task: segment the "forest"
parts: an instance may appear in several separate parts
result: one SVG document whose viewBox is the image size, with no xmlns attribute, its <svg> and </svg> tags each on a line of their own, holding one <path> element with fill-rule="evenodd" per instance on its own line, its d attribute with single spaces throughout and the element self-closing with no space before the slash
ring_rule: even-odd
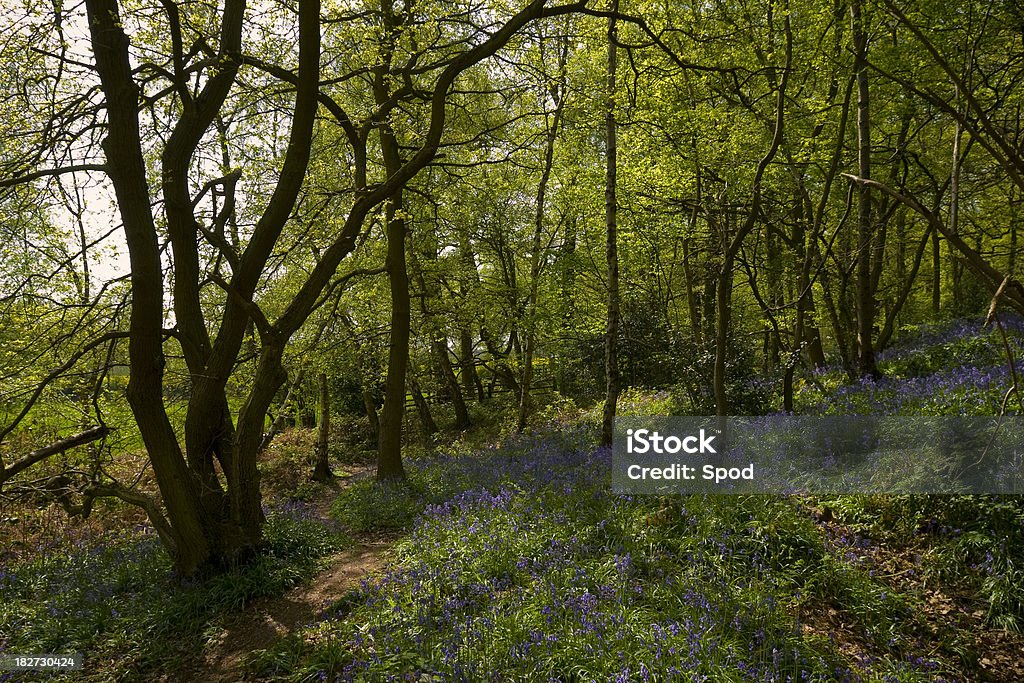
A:
<svg viewBox="0 0 1024 683">
<path fill-rule="evenodd" d="M 626 0 L 0 0 L 0 506 L 0 681 L 1006 681 L 1024 681 L 1024 518 L 1017 437 L 1024 436 L 1024 297 L 1019 236 L 1024 188 L 1024 6 L 1013 0 L 708 0 L 696 3 Z M 624 420 L 764 418 L 780 421 L 871 417 L 986 420 L 1014 443 L 1018 479 L 958 489 L 956 473 L 988 456 L 993 440 L 937 446 L 922 439 L 882 457 L 888 479 L 828 491 L 785 481 L 785 492 L 624 491 L 612 483 Z"/>
</svg>

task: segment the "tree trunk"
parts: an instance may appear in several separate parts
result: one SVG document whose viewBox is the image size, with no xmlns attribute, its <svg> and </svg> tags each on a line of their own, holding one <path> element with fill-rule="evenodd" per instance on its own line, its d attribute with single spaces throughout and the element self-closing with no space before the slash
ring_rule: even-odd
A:
<svg viewBox="0 0 1024 683">
<path fill-rule="evenodd" d="M 402 191 L 398 190 L 387 203 L 385 213 L 387 246 L 386 259 L 391 305 L 389 350 L 384 403 L 380 424 L 377 471 L 378 480 L 405 479 L 405 473 L 401 456 L 402 432 L 406 398 L 406 375 L 409 363 L 409 350 L 411 315 L 409 280 L 406 258 L 406 225 Z M 373 86 L 374 98 L 378 106 L 384 106 L 391 97 L 390 85 L 392 81 L 391 61 L 395 43 L 393 36 L 399 30 L 398 19 L 394 16 L 390 0 L 381 3 L 386 38 L 382 42 L 384 53 L 373 71 Z M 402 167 L 400 147 L 387 116 L 376 123 L 385 170 L 389 177 L 399 172 Z"/>
<path fill-rule="evenodd" d="M 1019 201 L 1016 198 L 1016 190 L 1012 187 L 1010 187 L 1009 202 L 1011 209 L 1009 224 L 1009 245 L 1007 259 L 1007 266 L 1006 273 L 1012 277 L 1016 277 L 1017 243 L 1018 238 L 1017 233 L 1017 221 Z"/>
<path fill-rule="evenodd" d="M 858 223 L 856 258 L 857 262 L 857 309 L 858 374 L 862 377 L 879 377 L 873 344 L 875 313 L 874 291 L 872 285 L 872 262 L 874 230 L 870 190 L 866 184 L 860 184 L 857 189 Z M 861 0 L 852 0 L 851 11 L 854 51 L 854 68 L 857 82 L 858 140 L 858 166 L 860 176 L 865 179 L 871 179 L 870 93 L 867 69 L 867 30 L 862 12 Z"/>
<path fill-rule="evenodd" d="M 941 288 L 942 282 L 940 236 L 938 231 L 933 231 L 931 241 L 932 270 L 931 289 L 931 301 L 932 315 L 934 319 L 938 319 L 941 309 Z"/>
<path fill-rule="evenodd" d="M 824 265 L 824 258 L 818 243 L 822 239 L 831 193 L 843 158 L 853 90 L 857 78 L 851 74 L 847 80 L 840 112 L 835 141 L 822 192 L 814 209 L 811 230 L 804 243 L 805 249 L 801 280 L 802 301 L 806 306 L 806 310 L 813 313 L 818 303 L 811 288 L 812 272 L 816 267 L 820 270 L 818 278 L 822 289 L 821 302 L 828 317 L 844 366 L 849 369 L 847 331 L 842 325 L 828 270 Z M 816 315 L 814 326 L 808 329 L 810 345 L 809 357 L 817 367 L 826 365 L 821 334 L 822 319 Z M 841 31 L 845 9 L 843 0 L 836 0 L 833 7 L 833 13 L 836 26 L 834 52 L 837 62 L 844 51 Z M 839 80 L 837 75 L 832 81 L 830 101 L 839 93 Z"/>
<path fill-rule="evenodd" d="M 127 391 L 127 398 L 152 464 L 173 533 L 173 545 L 169 549 L 179 570 L 191 575 L 209 560 L 214 551 L 211 545 L 212 525 L 203 516 L 197 482 L 187 466 L 163 403 L 164 354 L 163 349 L 163 273 L 156 228 L 150 208 L 150 196 L 137 114 L 139 92 L 132 76 L 128 55 L 129 43 L 119 20 L 118 6 L 115 0 L 88 0 L 86 4 L 96 67 L 107 102 L 107 134 L 103 146 L 124 229 L 131 265 L 132 302 L 129 323 L 129 359 L 131 370 Z"/>
<path fill-rule="evenodd" d="M 794 328 L 794 334 L 796 345 L 807 353 L 807 357 L 815 367 L 823 367 L 826 363 L 819 329 L 815 314 L 815 306 L 811 278 L 813 266 L 813 250 L 808 248 L 807 243 L 808 237 L 805 222 L 800 220 L 794 232 L 794 241 L 800 266 L 797 283 L 797 295 Z M 812 229 L 811 234 L 817 234 Z"/>
<path fill-rule="evenodd" d="M 960 212 L 960 181 L 962 161 L 961 156 L 961 143 L 963 135 L 963 127 L 958 119 L 955 124 L 952 154 L 952 164 L 950 180 L 949 230 L 951 234 L 959 236 L 960 232 L 959 216 Z M 962 281 L 963 266 L 957 259 L 952 258 L 950 266 L 952 298 L 955 315 L 961 315 L 966 314 L 968 306 Z"/>
<path fill-rule="evenodd" d="M 311 388 L 308 385 L 304 387 L 299 386 L 299 390 L 296 400 L 296 409 L 298 426 L 305 429 L 312 429 L 316 427 L 317 423 L 317 419 L 316 408 L 312 398 L 305 393 Z"/>
<path fill-rule="evenodd" d="M 700 310 L 691 260 L 690 245 L 690 237 L 685 237 L 682 242 L 683 254 L 683 270 L 689 321 L 692 337 L 697 348 L 703 347 Z M 691 232 L 695 231 L 698 210 L 695 206 L 691 215 Z"/>
<path fill-rule="evenodd" d="M 520 393 L 519 384 L 516 375 L 507 362 L 508 351 L 503 352 L 496 345 L 486 327 L 480 327 L 480 337 L 493 361 L 493 371 L 494 379 L 500 382 L 510 392 L 516 395 Z M 488 393 L 488 398 L 492 397 L 494 381 L 492 380 L 490 389 Z"/>
<path fill-rule="evenodd" d="M 614 424 L 620 387 L 617 346 L 620 313 L 619 306 L 619 269 L 617 239 L 617 200 L 616 196 L 617 150 L 615 108 L 617 56 L 616 51 L 617 33 L 615 15 L 618 10 L 618 0 L 612 0 L 611 15 L 608 20 L 607 70 L 606 92 L 607 104 L 605 128 L 606 138 L 606 166 L 605 209 L 607 285 L 607 314 L 605 344 L 605 368 L 606 388 L 602 419 L 601 446 L 611 446 L 614 434 Z"/>
<path fill-rule="evenodd" d="M 283 429 L 286 419 L 288 408 L 295 399 L 299 388 L 303 381 L 305 374 L 305 368 L 300 368 L 294 379 L 289 386 L 285 397 L 278 408 L 277 414 L 268 430 L 262 440 L 259 449 L 261 453 L 268 447 L 278 433 Z"/>
<path fill-rule="evenodd" d="M 439 431 L 439 429 L 433 417 L 428 403 L 424 396 L 416 376 L 415 370 L 410 366 L 408 374 L 408 378 L 409 390 L 415 404 L 419 418 L 421 429 L 421 434 L 424 438 L 424 441 L 428 443 L 431 436 Z"/>
<path fill-rule="evenodd" d="M 478 401 L 484 401 L 483 387 L 477 372 L 472 334 L 469 329 L 463 327 L 460 331 L 460 355 L 459 362 L 461 378 L 466 396 L 471 397 L 476 393 Z"/>
<path fill-rule="evenodd" d="M 442 337 L 432 340 L 431 349 L 437 369 L 446 388 L 453 405 L 455 416 L 455 422 L 454 426 L 456 430 L 466 430 L 472 425 L 465 400 L 457 377 L 452 366 L 449 356 L 449 351 L 446 338 Z"/>
<path fill-rule="evenodd" d="M 401 211 L 401 191 L 387 205 L 387 265 L 391 303 L 390 335 L 387 376 L 385 382 L 385 395 L 378 444 L 377 478 L 381 480 L 403 479 L 405 475 L 401 457 L 402 428 L 406 397 L 406 373 L 409 361 L 410 303 L 408 276 L 406 268 L 405 241 L 406 230 L 405 221 Z"/>
<path fill-rule="evenodd" d="M 401 81 L 402 72 L 391 70 L 390 57 L 372 68 L 377 109 L 368 119 L 380 131 L 386 172 L 382 181 L 371 186 L 366 181 L 366 128 L 359 132 L 330 99 L 325 103 L 347 135 L 354 162 L 354 199 L 341 228 L 272 323 L 254 300 L 271 258 L 280 248 L 284 226 L 294 217 L 309 163 L 319 102 L 320 0 L 298 1 L 298 70 L 269 68 L 296 96 L 281 172 L 241 249 L 236 238 L 208 249 L 207 242 L 219 241 L 216 229 L 204 235 L 204 224 L 210 225 L 206 208 L 197 206 L 206 190 L 195 196 L 198 146 L 220 116 L 242 61 L 246 1 L 225 0 L 208 21 L 212 40 L 197 36 L 207 54 L 199 61 L 182 42 L 177 4 L 164 3 L 169 24 L 167 69 L 159 76 L 171 85 L 155 99 L 176 98 L 175 111 L 160 120 L 172 129 L 160 140 L 144 135 L 161 152 L 156 168 L 144 154 L 139 121 L 141 86 L 152 80 L 133 65 L 132 51 L 117 0 L 86 0 L 85 10 L 94 67 L 106 116 L 103 166 L 114 190 L 130 257 L 129 383 L 126 395 L 163 499 L 163 507 L 143 504 L 183 575 L 229 565 L 260 547 L 263 516 L 256 463 L 268 408 L 287 377 L 281 365 L 284 346 L 317 307 L 343 259 L 354 250 L 368 214 L 383 202 L 390 206 L 388 229 L 393 321 L 389 381 L 380 470 L 382 477 L 402 476 L 400 445 L 408 339 L 408 292 L 403 253 L 405 226 L 394 207 L 401 207 L 401 188 L 437 156 L 447 121 L 446 102 L 459 75 L 496 52 L 531 21 L 568 12 L 534 0 L 497 29 L 439 67 L 431 86 L 425 77 L 411 92 L 388 92 L 388 85 Z M 163 403 L 165 339 L 174 334 L 192 380 L 182 446 Z M 408 162 L 401 162 L 387 113 L 422 98 L 426 84 L 432 106 L 428 126 Z M 253 327 L 259 330 L 261 347 L 250 394 L 233 425 L 226 389 L 239 368 L 242 346 Z M 409 11 L 396 20 L 386 3 L 381 9 L 390 35 L 373 46 L 394 45 Z M 213 224 L 233 223 L 233 195 L 214 208 Z M 158 178 L 163 216 L 158 232 L 149 177 Z M 225 194 L 237 179 L 224 177 L 207 189 Z M 165 330 L 167 299 L 173 304 L 174 331 Z M 171 297 L 163 288 L 165 263 L 170 271 Z M 229 266 L 230 282 L 219 279 L 222 265 Z M 217 251 L 215 264 L 204 271 L 210 251 Z M 204 310 L 217 310 L 218 320 L 206 319 Z M 165 254 L 161 242 L 165 233 L 171 248 Z M 213 283 L 225 294 L 215 302 Z"/>
<path fill-rule="evenodd" d="M 794 409 L 794 379 L 795 365 L 790 361 L 785 368 L 783 384 L 783 411 L 787 413 L 792 413 Z"/>
<path fill-rule="evenodd" d="M 750 208 L 742 224 L 730 239 L 731 232 L 728 227 L 732 221 L 727 213 L 722 230 L 723 256 L 715 290 L 717 307 L 717 322 L 713 384 L 717 417 L 729 416 L 730 408 L 727 393 L 726 363 L 730 337 L 733 270 L 735 262 L 745 239 L 755 227 L 762 210 L 762 180 L 766 170 L 779 151 L 784 135 L 786 94 L 792 62 L 793 39 L 789 13 L 784 16 L 785 48 L 785 64 L 781 78 L 776 85 L 776 104 L 772 138 L 768 149 L 759 162 L 752 182 Z M 724 430 L 724 422 L 719 422 Z"/>
<path fill-rule="evenodd" d="M 314 480 L 326 483 L 333 479 L 334 475 L 330 468 L 328 452 L 330 433 L 330 400 L 327 374 L 323 372 L 318 374 L 319 413 L 318 436 L 316 448 L 316 459 L 314 468 L 311 475 Z"/>
<path fill-rule="evenodd" d="M 559 315 L 561 336 L 563 340 L 572 339 L 574 335 L 576 308 L 574 303 L 577 274 L 577 226 L 575 218 L 566 222 L 564 239 L 558 253 L 559 283 L 560 294 Z M 572 358 L 570 354 L 564 352 L 557 355 L 557 378 L 558 390 L 564 394 L 568 394 L 576 387 L 569 377 L 574 374 L 570 365 Z M 562 348 L 572 348 L 568 344 Z"/>
<path fill-rule="evenodd" d="M 368 437 L 372 445 L 376 447 L 379 441 L 380 425 L 376 403 L 372 393 L 368 387 L 364 385 L 361 391 L 362 398 L 368 421 L 369 426 L 368 431 Z"/>
<path fill-rule="evenodd" d="M 715 399 L 716 416 L 727 416 L 730 409 L 727 390 L 727 365 L 731 327 L 731 302 L 732 298 L 734 258 L 730 249 L 731 221 L 727 216 L 721 223 L 722 229 L 721 238 L 723 257 L 717 277 L 714 289 L 715 314 L 714 321 L 715 360 L 713 374 L 713 391 Z M 734 239 L 736 244 L 740 243 L 741 237 L 737 234 Z"/>
<path fill-rule="evenodd" d="M 436 370 L 441 381 L 446 388 L 453 405 L 455 416 L 455 430 L 467 430 L 471 425 L 467 407 L 457 378 L 451 364 L 444 325 L 437 314 L 430 310 L 427 304 L 427 298 L 436 296 L 436 282 L 432 279 L 428 284 L 415 249 L 411 249 L 410 260 L 414 276 L 420 291 L 418 299 L 424 326 L 430 338 L 430 348 Z M 436 245 L 430 248 L 432 260 L 437 261 Z"/>
<path fill-rule="evenodd" d="M 934 230 L 929 226 L 919 243 L 915 254 L 913 263 L 910 271 L 899 284 L 901 288 L 896 298 L 885 317 L 885 322 L 878 340 L 878 347 L 883 350 L 890 340 L 895 329 L 896 319 L 910 295 L 928 245 L 929 238 Z"/>
</svg>

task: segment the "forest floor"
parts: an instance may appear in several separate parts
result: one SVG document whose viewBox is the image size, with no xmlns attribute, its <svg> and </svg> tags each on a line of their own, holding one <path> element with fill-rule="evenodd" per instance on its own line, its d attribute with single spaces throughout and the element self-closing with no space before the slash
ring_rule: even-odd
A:
<svg viewBox="0 0 1024 683">
<path fill-rule="evenodd" d="M 371 453 L 337 439 L 334 483 L 326 486 L 307 480 L 313 431 L 297 429 L 279 435 L 261 465 L 267 503 L 268 553 L 252 563 L 204 581 L 179 581 L 151 529 L 114 507 L 89 534 L 41 508 L 0 515 L 9 532 L 0 552 L 0 652 L 84 652 L 87 664 L 81 675 L 16 677 L 0 672 L 0 681 L 48 680 L 200 682 L 405 679 L 542 681 L 808 681 L 855 683 L 1009 683 L 1024 680 L 1024 503 L 1012 496 L 621 496 L 609 487 L 610 452 L 595 445 L 599 414 L 564 401 L 545 407 L 531 434 L 510 434 L 501 421 L 513 408 L 495 401 L 475 410 L 475 427 L 409 450 L 405 483 L 379 483 L 372 478 Z M 886 359 L 886 380 L 850 384 L 837 373 L 818 375 L 801 396 L 808 414 L 994 414 L 1006 389 L 998 342 L 966 326 L 922 335 Z M 631 390 L 619 401 L 622 415 L 671 414 L 670 392 Z M 977 363 L 976 371 L 962 366 L 964 356 Z"/>
<path fill-rule="evenodd" d="M 1024 633 L 995 627 L 986 620 L 985 606 L 970 592 L 952 582 L 938 581 L 922 572 L 922 558 L 932 550 L 924 543 L 888 543 L 882 540 L 864 539 L 864 543 L 847 545 L 846 558 L 851 564 L 873 569 L 873 576 L 896 595 L 913 596 L 919 619 L 915 626 L 922 653 L 939 657 L 957 669 L 955 680 L 995 683 L 1018 683 L 1024 680 Z M 832 640 L 840 652 L 852 661 L 867 659 L 876 648 L 864 638 L 863 629 L 851 619 L 843 604 L 829 604 L 828 601 L 803 607 L 798 614 L 804 632 Z M 827 538 L 856 537 L 857 531 L 838 519 L 817 522 Z M 966 653 L 969 666 L 953 664 Z"/>
<path fill-rule="evenodd" d="M 168 682 L 193 683 L 198 680 L 213 683 L 234 683 L 244 679 L 244 660 L 255 651 L 268 649 L 294 630 L 310 624 L 332 603 L 383 567 L 387 552 L 393 541 L 393 536 L 382 534 L 360 539 L 356 545 L 330 557 L 329 567 L 305 584 L 290 590 L 281 596 L 261 598 L 245 609 L 230 616 L 221 627 L 219 632 L 206 646 L 202 659 L 164 679 Z"/>
<path fill-rule="evenodd" d="M 196 681 L 231 683 L 244 680 L 264 680 L 246 670 L 253 653 L 267 652 L 288 637 L 312 626 L 341 598 L 386 569 L 390 549 L 402 534 L 394 530 L 361 533 L 352 546 L 325 559 L 326 568 L 303 584 L 280 595 L 260 598 L 245 608 L 226 616 L 205 646 L 201 657 L 159 679 L 164 683 L 190 683 Z M 923 651 L 948 661 L 958 646 L 973 652 L 974 672 L 960 670 L 955 680 L 1006 683 L 1024 682 L 1024 635 L 989 626 L 976 600 L 951 585 L 927 580 L 920 575 L 921 556 L 929 551 L 924 545 L 897 546 L 864 538 L 863 542 L 846 545 L 846 558 L 851 564 L 874 568 L 874 575 L 895 594 L 916 595 L 920 618 L 917 628 Z M 829 639 L 849 661 L 868 660 L 879 652 L 848 613 L 845 605 L 825 601 L 803 605 L 797 615 L 805 636 Z M 824 539 L 857 538 L 857 529 L 830 515 L 824 520 L 818 510 L 805 509 Z M 331 503 L 348 483 L 368 478 L 365 472 L 322 490 L 310 502 L 326 520 Z"/>
<path fill-rule="evenodd" d="M 192 683 L 199 681 L 214 683 L 236 683 L 244 679 L 246 659 L 254 652 L 270 648 L 291 633 L 314 622 L 329 606 L 384 566 L 387 554 L 398 535 L 393 532 L 366 532 L 353 539 L 354 545 L 324 559 L 325 568 L 307 581 L 281 595 L 259 598 L 244 609 L 230 615 L 219 625 L 219 630 L 204 647 L 201 658 L 162 679 L 168 683 Z M 331 505 L 342 490 L 353 483 L 370 478 L 373 474 L 372 467 L 345 469 L 342 477 L 318 489 L 316 495 L 307 501 L 315 517 L 324 520 L 328 519 Z"/>
</svg>

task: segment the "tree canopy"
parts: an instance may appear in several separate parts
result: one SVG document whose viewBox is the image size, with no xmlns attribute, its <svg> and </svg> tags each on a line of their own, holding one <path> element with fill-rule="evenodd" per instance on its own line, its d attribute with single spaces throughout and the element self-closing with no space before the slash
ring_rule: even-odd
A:
<svg viewBox="0 0 1024 683">
<path fill-rule="evenodd" d="M 258 457 L 277 410 L 321 373 L 371 421 L 381 478 L 403 477 L 401 447 L 410 437 L 407 401 L 422 432 L 471 426 L 471 404 L 505 390 L 515 396 L 514 429 L 528 429 L 539 389 L 604 403 L 610 421 L 620 385 L 669 388 L 696 414 L 742 414 L 791 407 L 795 379 L 834 356 L 852 378 L 878 376 L 877 358 L 904 324 L 983 311 L 993 296 L 1024 313 L 1018 270 L 1017 207 L 1024 193 L 1019 91 L 1024 17 L 1013 3 L 759 0 L 696 3 L 412 0 L 185 3 L 168 0 L 86 0 L 42 6 L 26 3 L 3 17 L 4 101 L 0 108 L 0 370 L 5 380 L 0 412 L 0 486 L 29 486 L 34 468 L 59 456 L 74 495 L 67 507 L 85 515 L 96 497 L 115 496 L 143 508 L 184 574 L 220 568 L 261 548 L 263 517 Z M 113 475 L 105 463 L 130 449 L 147 453 L 157 492 Z M 754 366 L 779 380 L 777 393 L 746 382 Z M 431 415 L 438 402 L 451 407 L 451 426 Z M 65 458 L 84 445 L 89 456 Z"/>
</svg>

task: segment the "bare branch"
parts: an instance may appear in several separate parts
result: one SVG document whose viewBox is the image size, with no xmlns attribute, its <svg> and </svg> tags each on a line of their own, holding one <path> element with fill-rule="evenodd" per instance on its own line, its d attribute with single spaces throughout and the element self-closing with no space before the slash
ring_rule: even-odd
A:
<svg viewBox="0 0 1024 683">
<path fill-rule="evenodd" d="M 47 169 L 42 169 L 31 172 L 18 174 L 6 179 L 0 180 L 0 188 L 6 188 L 30 182 L 43 177 L 60 175 L 77 172 L 91 171 L 106 172 L 107 168 L 106 164 L 86 163 Z"/>
<path fill-rule="evenodd" d="M 106 436 L 111 430 L 105 426 L 97 426 L 53 443 L 32 452 L 0 471 L 0 485 L 19 473 L 39 462 L 54 455 L 64 452 L 72 448 L 96 441 Z"/>
<path fill-rule="evenodd" d="M 86 489 L 83 493 L 88 499 L 99 497 L 114 497 L 142 508 L 146 513 L 164 544 L 173 554 L 175 547 L 173 531 L 162 512 L 156 499 L 142 492 L 127 488 L 117 483 L 109 483 L 105 484 L 95 484 Z"/>
</svg>

